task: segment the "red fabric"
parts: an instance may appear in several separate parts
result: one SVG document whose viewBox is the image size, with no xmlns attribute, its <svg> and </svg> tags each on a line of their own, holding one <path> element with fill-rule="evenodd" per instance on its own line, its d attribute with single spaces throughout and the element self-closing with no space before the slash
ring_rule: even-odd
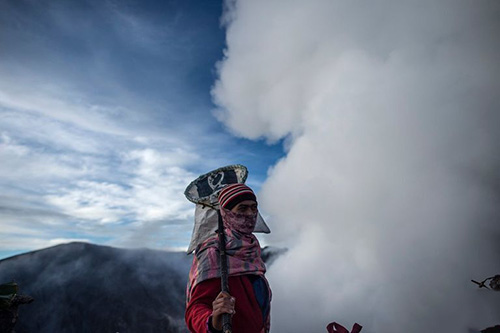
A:
<svg viewBox="0 0 500 333">
<path fill-rule="evenodd" d="M 263 276 L 266 271 L 265 265 L 261 257 L 261 250 L 259 242 L 255 235 L 251 234 L 244 235 L 227 228 L 225 229 L 226 245 L 226 250 L 229 276 L 250 274 Z M 189 274 L 189 279 L 186 291 L 186 299 L 189 304 L 192 291 L 197 284 L 205 280 L 216 278 L 220 278 L 221 272 L 219 263 L 220 263 L 219 241 L 218 236 L 215 234 L 197 247 Z"/>
<path fill-rule="evenodd" d="M 228 280 L 230 295 L 236 298 L 235 307 L 235 313 L 232 318 L 232 324 L 233 332 L 244 333 L 260 333 L 265 332 L 265 325 L 260 308 L 253 292 L 253 287 L 251 282 L 247 276 L 242 275 L 240 276 L 230 276 Z M 220 292 L 221 288 L 221 283 L 220 278 L 216 278 L 203 281 L 196 285 L 192 293 L 191 298 L 186 308 L 185 319 L 190 332 L 195 333 L 207 333 L 206 323 L 209 317 L 212 313 L 212 303 Z"/>
<path fill-rule="evenodd" d="M 326 328 L 328 332 L 328 333 L 359 333 L 363 327 L 359 325 L 360 324 L 355 323 L 351 331 L 352 332 L 349 332 L 346 328 L 339 324 L 335 322 L 331 322 Z"/>
</svg>

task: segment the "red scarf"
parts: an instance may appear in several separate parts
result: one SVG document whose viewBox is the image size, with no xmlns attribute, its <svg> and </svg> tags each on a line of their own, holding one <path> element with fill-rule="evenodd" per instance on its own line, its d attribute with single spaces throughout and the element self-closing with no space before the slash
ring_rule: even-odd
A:
<svg viewBox="0 0 500 333">
<path fill-rule="evenodd" d="M 226 246 L 226 250 L 228 262 L 228 275 L 231 276 L 250 274 L 260 275 L 265 279 L 264 275 L 266 271 L 266 267 L 261 257 L 261 250 L 260 245 L 257 239 L 252 233 L 254 228 L 257 215 L 250 217 L 235 213 L 222 208 L 221 211 L 225 227 Z M 187 288 L 187 302 L 189 302 L 191 294 L 197 284 L 206 280 L 220 277 L 220 260 L 218 235 L 216 233 L 197 247 L 189 275 L 189 282 Z"/>
</svg>

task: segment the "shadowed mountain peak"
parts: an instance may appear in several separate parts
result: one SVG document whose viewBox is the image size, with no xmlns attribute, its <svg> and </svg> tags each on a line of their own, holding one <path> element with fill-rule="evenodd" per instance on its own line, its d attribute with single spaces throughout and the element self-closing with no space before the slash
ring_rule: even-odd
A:
<svg viewBox="0 0 500 333">
<path fill-rule="evenodd" d="M 184 253 L 167 252 L 144 249 L 121 249 L 78 242 L 60 245 L 16 256 L 0 261 L 0 281 L 6 282 L 13 281 L 18 283 L 22 292 L 30 295 L 35 299 L 33 303 L 20 309 L 19 321 L 15 329 L 20 332 L 185 332 L 183 317 L 185 297 L 184 290 L 191 259 Z"/>
<path fill-rule="evenodd" d="M 15 281 L 19 286 L 22 293 L 31 296 L 36 300 L 31 304 L 20 308 L 16 331 L 21 332 L 140 332 L 187 332 L 184 321 L 185 297 L 185 289 L 192 257 L 183 252 L 170 252 L 146 249 L 123 249 L 78 242 L 73 242 L 15 256 L 0 261 L 0 283 Z M 263 259 L 269 264 L 284 251 L 266 246 L 262 252 Z"/>
</svg>

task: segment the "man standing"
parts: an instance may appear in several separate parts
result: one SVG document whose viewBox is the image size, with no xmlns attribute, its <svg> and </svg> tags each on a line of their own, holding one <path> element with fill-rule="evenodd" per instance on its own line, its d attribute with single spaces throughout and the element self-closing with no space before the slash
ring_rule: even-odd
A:
<svg viewBox="0 0 500 333">
<path fill-rule="evenodd" d="M 238 183 L 226 186 L 219 193 L 218 200 L 224 227 L 228 265 L 228 277 L 229 293 L 221 292 L 220 267 L 218 239 L 219 235 L 215 234 L 197 246 L 189 276 L 189 281 L 187 289 L 187 303 L 185 319 L 190 331 L 196 333 L 208 333 L 221 332 L 222 326 L 222 315 L 226 313 L 231 315 L 233 331 L 237 333 L 265 333 L 270 331 L 270 309 L 271 293 L 265 274 L 266 268 L 261 256 L 260 244 L 253 233 L 257 221 L 258 211 L 258 204 L 254 192 L 244 184 Z"/>
</svg>

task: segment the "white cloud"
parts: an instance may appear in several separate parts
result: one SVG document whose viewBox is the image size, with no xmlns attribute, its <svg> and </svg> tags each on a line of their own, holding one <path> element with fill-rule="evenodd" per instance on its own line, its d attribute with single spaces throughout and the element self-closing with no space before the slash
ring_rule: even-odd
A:
<svg viewBox="0 0 500 333">
<path fill-rule="evenodd" d="M 147 220 L 153 220 L 169 218 L 176 219 L 185 219 L 192 214 L 192 207 L 180 194 L 194 177 L 192 173 L 182 168 L 183 165 L 188 165 L 200 158 L 195 154 L 181 149 L 177 149 L 170 153 L 161 152 L 150 149 L 132 151 L 128 156 L 130 162 L 136 163 L 135 175 L 131 183 L 134 190 L 137 202 L 147 202 L 148 205 L 139 204 L 137 208 L 140 216 Z"/>
<path fill-rule="evenodd" d="M 184 188 L 195 176 L 187 169 L 200 161 L 200 157 L 189 145 L 169 136 L 158 137 L 154 135 L 143 137 L 139 141 L 132 131 L 128 136 L 126 128 L 120 135 L 106 131 L 100 131 L 97 125 L 94 130 L 79 126 L 78 120 L 63 119 L 20 109 L 12 109 L 2 109 L 6 121 L 1 125 L 0 156 L 2 162 L 0 166 L 0 188 L 11 197 L 0 197 L 0 222 L 2 226 L 1 236 L 23 241 L 17 243 L 16 248 L 23 244 L 23 249 L 34 249 L 54 238 L 89 239 L 110 239 L 109 243 L 124 243 L 128 246 L 166 247 L 168 243 L 145 237 L 144 232 L 151 229 L 148 224 L 161 224 L 156 231 L 163 231 L 163 237 L 176 228 L 180 219 L 185 224 L 191 224 L 192 206 L 182 195 Z M 37 238 L 30 234 L 34 230 L 39 233 Z M 189 228 L 182 233 L 189 235 Z M 171 231 L 167 228 L 174 224 Z M 174 231 L 179 236 L 182 232 Z"/>
<path fill-rule="evenodd" d="M 295 332 L 323 331 L 328 322 L 337 321 L 349 326 L 357 320 L 369 332 L 396 332 L 443 331 L 464 331 L 468 328 L 482 328 L 494 324 L 495 314 L 487 309 L 500 307 L 499 300 L 477 292 L 469 279 L 497 274 L 499 199 L 498 185 L 499 149 L 498 143 L 499 105 L 496 93 L 500 84 L 498 21 L 492 13 L 499 5 L 491 0 L 477 3 L 420 1 L 410 2 L 380 1 L 368 3 L 319 0 L 315 1 L 237 2 L 227 34 L 227 58 L 220 65 L 220 79 L 212 90 L 219 107 L 218 116 L 235 134 L 249 138 L 266 137 L 273 140 L 290 135 L 289 153 L 272 170 L 260 194 L 261 205 L 270 216 L 273 232 L 270 240 L 290 247 L 288 254 L 272 265 L 269 275 L 273 288 L 273 330 Z"/>
<path fill-rule="evenodd" d="M 72 242 L 83 242 L 90 243 L 90 240 L 86 239 L 78 238 L 55 238 L 57 239 L 52 239 L 47 242 L 51 245 L 50 246 L 60 245 L 58 244 L 64 244 Z"/>
<path fill-rule="evenodd" d="M 181 247 L 188 243 L 192 224 L 193 205 L 182 196 L 185 186 L 196 176 L 182 167 L 192 159 L 197 159 L 196 154 L 179 149 L 175 151 L 160 151 L 149 148 L 122 153 L 119 160 L 114 162 L 115 168 L 101 169 L 98 173 L 68 172 L 74 179 L 63 173 L 64 166 L 51 170 L 48 164 L 38 164 L 42 169 L 22 179 L 23 174 L 31 170 L 18 167 L 24 163 L 32 168 L 35 159 L 29 147 L 16 145 L 11 141 L 4 139 L 9 142 L 2 154 L 13 163 L 10 168 L 2 170 L 10 175 L 0 183 L 4 189 L 11 189 L 8 196 L 0 196 L 0 221 L 2 225 L 1 237 L 12 240 L 5 244 L 6 249 L 35 249 L 51 244 L 49 239 L 76 239 L 103 240 L 111 245 L 160 248 Z M 11 156 L 16 155 L 30 155 L 25 160 L 16 162 Z M 12 190 L 16 180 L 15 176 L 16 166 L 19 176 L 16 186 L 17 190 Z M 71 171 L 78 166 L 65 166 Z M 25 192 L 29 190 L 35 193 L 30 196 Z"/>
<path fill-rule="evenodd" d="M 53 206 L 57 207 L 63 212 L 78 219 L 95 220 L 101 223 L 109 223 L 118 222 L 125 216 L 127 212 L 124 207 L 129 199 L 127 193 L 126 189 L 116 184 L 111 184 L 103 182 L 81 181 L 76 184 L 75 188 L 58 190 L 56 194 L 46 196 L 47 202 Z"/>
<path fill-rule="evenodd" d="M 117 119 L 124 116 L 126 110 L 118 108 L 110 108 L 90 103 L 85 100 L 83 96 L 69 91 L 69 87 L 53 83 L 49 85 L 18 78 L 12 79 L 8 77 L 0 81 L 0 106 L 7 109 L 19 110 L 23 112 L 29 112 L 46 117 L 51 120 L 59 121 L 76 127 L 95 132 L 102 132 L 106 134 L 122 135 L 127 133 L 113 119 Z M 27 84 L 30 88 L 25 88 Z M 24 72 L 28 75 L 32 74 Z"/>
<path fill-rule="evenodd" d="M 26 250 L 25 243 L 29 242 L 31 247 L 34 249 L 40 249 L 57 245 L 62 244 L 73 242 L 82 242 L 91 243 L 90 239 L 80 238 L 62 238 L 48 239 L 43 237 L 32 236 L 28 234 L 24 234 L 23 236 L 15 236 L 3 237 L 0 247 L 0 251 L 16 252 L 19 250 Z"/>
<path fill-rule="evenodd" d="M 142 150 L 135 150 L 123 154 L 120 169 L 123 173 L 122 184 L 99 181 L 82 180 L 63 189 L 53 189 L 54 194 L 46 196 L 47 202 L 66 214 L 75 218 L 104 223 L 121 223 L 125 221 L 147 223 L 148 221 L 176 219 L 186 219 L 192 215 L 192 208 L 188 201 L 181 195 L 186 185 L 193 178 L 193 174 L 181 168 L 182 160 L 189 157 L 196 158 L 193 154 L 181 150 L 177 152 L 157 151 L 149 148 Z"/>
<path fill-rule="evenodd" d="M 8 134 L 3 133 L 0 140 L 0 157 L 2 161 L 0 165 L 0 174 L 4 175 L 3 182 L 16 183 L 22 188 L 25 184 L 32 184 L 32 182 L 38 183 L 56 175 L 57 179 L 67 179 L 80 176 L 85 172 L 83 165 L 78 165 L 66 155 L 51 154 L 44 149 L 26 145 L 15 141 Z"/>
</svg>

